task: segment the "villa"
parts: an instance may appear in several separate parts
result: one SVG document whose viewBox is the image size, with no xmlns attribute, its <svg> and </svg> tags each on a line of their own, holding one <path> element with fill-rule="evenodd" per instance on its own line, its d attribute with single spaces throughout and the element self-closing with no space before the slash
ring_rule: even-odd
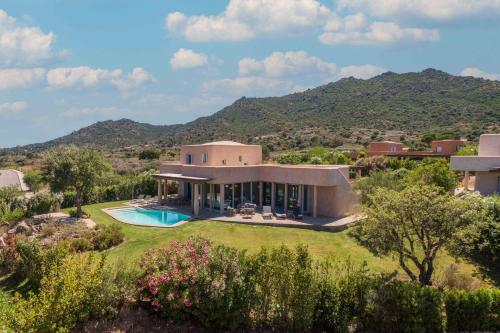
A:
<svg viewBox="0 0 500 333">
<path fill-rule="evenodd" d="M 178 196 L 190 203 L 194 217 L 198 215 L 202 209 L 224 214 L 228 209 L 238 207 L 245 203 L 253 203 L 257 208 L 270 207 L 273 212 L 283 212 L 299 210 L 301 214 L 316 217 L 320 216 L 341 217 L 352 213 L 357 200 L 349 181 L 349 167 L 345 165 L 291 165 L 263 164 L 261 145 L 247 145 L 230 141 L 221 141 L 202 144 L 181 146 L 179 162 L 163 162 L 160 167 L 160 173 L 153 175 L 158 181 L 158 196 L 160 203 L 166 203 L 169 181 L 178 182 Z"/>
<path fill-rule="evenodd" d="M 474 190 L 479 192 L 484 195 L 489 195 L 497 193 L 500 193 L 500 134 L 485 134 L 480 136 L 478 156 L 453 156 L 451 159 L 451 169 L 457 171 L 464 171 L 464 188 L 468 190 L 470 172 L 475 172 L 475 186 Z"/>
<path fill-rule="evenodd" d="M 449 157 L 455 154 L 466 144 L 466 140 L 435 140 L 431 142 L 431 151 L 409 151 L 408 148 L 403 148 L 403 144 L 399 142 L 389 141 L 371 142 L 369 146 L 368 156 L 387 156 L 404 158 L 405 157 L 419 159 L 426 157 Z"/>
</svg>

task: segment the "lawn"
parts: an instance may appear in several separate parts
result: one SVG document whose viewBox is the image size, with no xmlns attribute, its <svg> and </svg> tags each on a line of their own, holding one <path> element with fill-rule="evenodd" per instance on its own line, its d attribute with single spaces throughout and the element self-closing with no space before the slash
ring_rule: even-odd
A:
<svg viewBox="0 0 500 333">
<path fill-rule="evenodd" d="M 119 222 L 105 213 L 100 209 L 120 206 L 122 202 L 110 202 L 85 206 L 84 209 L 98 225 L 104 225 L 116 223 L 120 224 L 126 238 L 125 242 L 107 252 L 111 261 L 134 263 L 138 261 L 146 249 L 166 245 L 172 240 L 183 240 L 193 235 L 205 237 L 218 244 L 223 244 L 246 250 L 250 253 L 254 253 L 262 247 L 275 247 L 283 244 L 292 247 L 298 244 L 305 244 L 314 257 L 321 258 L 349 258 L 354 262 L 359 263 L 366 261 L 371 271 L 376 272 L 391 272 L 398 269 L 397 262 L 390 257 L 379 258 L 375 256 L 349 236 L 348 231 L 337 232 L 317 231 L 294 228 L 258 226 L 245 225 L 211 221 L 195 221 L 173 228 L 166 228 L 144 227 L 129 225 Z M 438 275 L 440 270 L 455 262 L 453 258 L 443 253 L 437 259 Z M 475 266 L 464 262 L 459 262 L 460 271 L 471 273 L 475 271 Z"/>
</svg>

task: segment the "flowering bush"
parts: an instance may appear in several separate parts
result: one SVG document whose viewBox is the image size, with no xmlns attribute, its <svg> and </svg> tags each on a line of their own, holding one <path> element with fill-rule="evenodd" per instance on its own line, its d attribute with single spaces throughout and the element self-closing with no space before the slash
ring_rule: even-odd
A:
<svg viewBox="0 0 500 333">
<path fill-rule="evenodd" d="M 247 318 L 248 308 L 248 298 L 251 288 L 245 279 L 244 253 L 222 246 L 213 247 L 209 240 L 198 238 L 191 238 L 184 242 L 174 241 L 168 247 L 154 250 L 148 250 L 140 263 L 144 273 L 139 281 L 144 299 L 150 302 L 151 308 L 163 316 L 175 319 L 195 319 L 206 327 L 223 328 L 233 328 L 239 326 Z"/>
</svg>

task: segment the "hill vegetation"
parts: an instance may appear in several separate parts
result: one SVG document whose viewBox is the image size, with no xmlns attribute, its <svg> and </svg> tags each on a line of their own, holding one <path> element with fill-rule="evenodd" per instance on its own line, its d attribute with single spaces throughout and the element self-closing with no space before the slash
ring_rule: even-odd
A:
<svg viewBox="0 0 500 333">
<path fill-rule="evenodd" d="M 183 144 L 225 139 L 265 144 L 273 150 L 304 148 L 321 144 L 330 147 L 345 145 L 362 145 L 372 140 L 390 139 L 403 141 L 411 146 L 420 141 L 423 135 L 438 135 L 443 133 L 458 137 L 467 137 L 473 140 L 483 133 L 500 131 L 500 82 L 452 75 L 433 69 L 428 69 L 421 72 L 399 74 L 388 72 L 367 80 L 347 78 L 312 89 L 280 97 L 252 98 L 243 97 L 211 116 L 203 117 L 182 125 L 151 125 L 126 119 L 99 122 L 62 137 L 43 143 L 14 148 L 3 151 L 37 151 L 63 144 L 74 144 L 82 146 L 95 146 L 112 149 L 133 145 L 150 144 L 166 147 Z"/>
</svg>

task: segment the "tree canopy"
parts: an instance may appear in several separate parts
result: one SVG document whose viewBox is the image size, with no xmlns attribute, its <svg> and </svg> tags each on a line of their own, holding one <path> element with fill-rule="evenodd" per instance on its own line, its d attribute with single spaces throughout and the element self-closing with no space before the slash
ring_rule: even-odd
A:
<svg viewBox="0 0 500 333">
<path fill-rule="evenodd" d="M 81 202 L 82 194 L 93 189 L 93 188 L 101 176 L 110 169 L 109 163 L 101 153 L 92 149 L 79 148 L 75 146 L 66 146 L 54 149 L 46 153 L 43 168 L 43 176 L 53 192 L 61 192 L 70 189 L 74 189 L 76 194 L 77 217 L 82 217 Z"/>
</svg>

